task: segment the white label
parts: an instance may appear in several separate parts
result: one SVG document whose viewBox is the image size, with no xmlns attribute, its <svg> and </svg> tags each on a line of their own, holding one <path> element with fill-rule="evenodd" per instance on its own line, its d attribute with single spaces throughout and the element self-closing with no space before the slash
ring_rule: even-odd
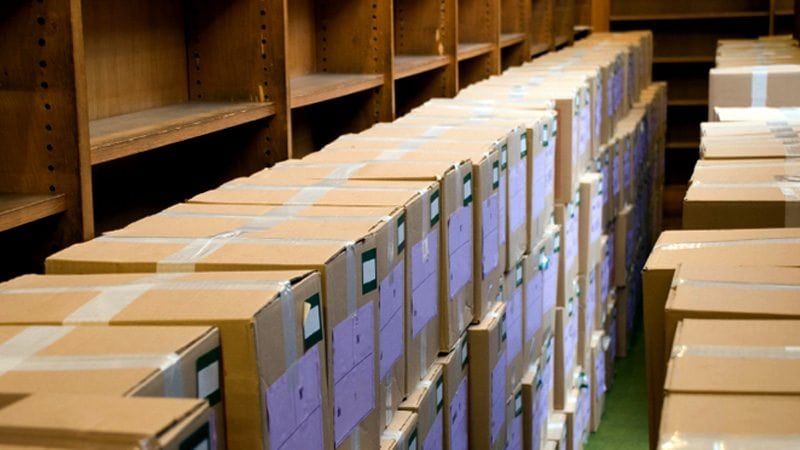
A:
<svg viewBox="0 0 800 450">
<path fill-rule="evenodd" d="M 468 346 L 466 341 L 465 340 L 461 347 L 461 362 L 462 366 L 467 363 L 468 355 Z"/>
<path fill-rule="evenodd" d="M 527 155 L 527 135 L 528 134 L 524 133 L 520 136 L 520 142 L 521 156 L 524 157 Z"/>
<path fill-rule="evenodd" d="M 501 165 L 506 168 L 508 162 L 507 157 L 507 145 L 503 145 L 501 151 Z"/>
<path fill-rule="evenodd" d="M 523 406 L 522 403 L 522 397 L 521 395 L 517 395 L 516 397 L 515 395 L 515 411 L 521 411 Z"/>
<path fill-rule="evenodd" d="M 555 136 L 556 136 L 557 132 L 558 122 L 559 121 L 555 120 L 553 122 L 553 127 L 552 135 Z"/>
<path fill-rule="evenodd" d="M 436 403 L 437 405 L 441 405 L 443 400 L 443 383 L 438 383 L 436 387 Z"/>
<path fill-rule="evenodd" d="M 498 184 L 499 182 L 499 168 L 498 166 L 494 166 L 492 170 L 492 178 L 493 184 Z"/>
<path fill-rule="evenodd" d="M 362 262 L 362 283 L 365 284 L 372 282 L 376 280 L 376 259 L 370 259 Z"/>
<path fill-rule="evenodd" d="M 464 183 L 464 187 L 463 198 L 465 202 L 468 201 L 471 195 L 472 191 L 472 181 L 471 177 L 467 179 L 466 179 Z"/>
<path fill-rule="evenodd" d="M 409 440 L 408 449 L 409 450 L 417 450 L 417 436 L 415 435 Z"/>
<path fill-rule="evenodd" d="M 398 247 L 401 247 L 405 242 L 405 222 L 403 221 L 398 224 L 397 231 L 397 237 Z"/>
<path fill-rule="evenodd" d="M 198 371 L 197 375 L 198 391 L 198 398 L 205 398 L 216 391 L 220 389 L 219 376 L 219 361 L 216 361 Z"/>
<path fill-rule="evenodd" d="M 304 331 L 304 339 L 307 339 L 315 333 L 319 331 L 321 327 L 320 318 L 320 308 L 317 304 L 308 311 L 305 317 L 303 325 Z"/>
<path fill-rule="evenodd" d="M 523 268 L 521 264 L 518 264 L 516 268 L 516 281 L 517 285 L 521 284 L 523 280 Z"/>
<path fill-rule="evenodd" d="M 206 439 L 194 446 L 193 450 L 210 450 L 210 444 L 208 439 Z"/>
<path fill-rule="evenodd" d="M 437 197 L 433 199 L 432 198 L 430 205 L 430 213 L 431 219 L 432 221 L 438 217 L 439 215 L 439 198 Z"/>
</svg>

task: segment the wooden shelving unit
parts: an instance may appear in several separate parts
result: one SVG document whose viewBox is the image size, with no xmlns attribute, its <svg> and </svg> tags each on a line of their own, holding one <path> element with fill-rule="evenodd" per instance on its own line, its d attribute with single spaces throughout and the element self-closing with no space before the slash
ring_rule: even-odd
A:
<svg viewBox="0 0 800 450">
<path fill-rule="evenodd" d="M 553 49 L 555 42 L 571 42 L 575 0 L 271 0 L 14 0 L 0 3 L 0 204 L 0 246 L 10 255 L 25 255 L 24 260 L 0 258 L 0 278 L 40 269 L 45 256 L 66 246 L 126 224 L 235 177 L 252 173 L 276 162 L 314 152 L 343 133 L 360 131 L 379 121 L 389 121 L 434 97 L 452 97 L 462 88 Z"/>
</svg>

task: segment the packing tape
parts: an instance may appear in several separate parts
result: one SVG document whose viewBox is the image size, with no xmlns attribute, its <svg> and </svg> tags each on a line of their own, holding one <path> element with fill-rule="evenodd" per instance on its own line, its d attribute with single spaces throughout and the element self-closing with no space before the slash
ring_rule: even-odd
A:
<svg viewBox="0 0 800 450">
<path fill-rule="evenodd" d="M 414 192 L 420 190 L 416 188 L 397 186 L 353 187 L 340 185 L 342 183 L 353 180 L 325 180 L 320 183 L 311 186 L 305 185 L 278 185 L 230 183 L 222 185 L 217 189 L 224 190 L 251 191 L 312 191 L 317 190 L 322 191 L 322 195 L 329 192 L 334 188 L 341 190 L 353 192 Z M 313 203 L 304 198 L 298 200 L 294 200 L 296 196 L 291 199 L 296 205 L 313 204 Z M 340 184 L 338 186 L 334 181 Z M 286 201 L 282 203 L 287 203 L 290 201 Z"/>
<path fill-rule="evenodd" d="M 788 175 L 796 174 L 800 174 L 800 162 L 794 161 L 786 161 L 778 159 L 773 160 L 760 160 L 759 162 L 751 161 L 739 163 L 722 164 L 714 163 L 707 163 L 701 162 L 697 167 L 704 171 L 740 169 L 773 168 L 784 168 L 784 173 Z"/>
<path fill-rule="evenodd" d="M 767 102 L 768 76 L 768 70 L 766 66 L 755 66 L 752 71 L 751 84 L 751 107 L 762 107 L 766 106 Z"/>
<path fill-rule="evenodd" d="M 399 431 L 393 430 L 388 430 L 388 429 L 383 431 L 382 436 L 384 438 L 393 440 L 397 443 L 401 442 L 403 438 L 403 433 Z"/>
<path fill-rule="evenodd" d="M 790 284 L 768 283 L 727 280 L 723 281 L 676 278 L 672 284 L 673 288 L 684 285 L 692 286 L 718 288 L 746 289 L 759 290 L 766 290 L 800 292 L 800 284 Z"/>
<path fill-rule="evenodd" d="M 358 426 L 351 432 L 350 438 L 351 436 L 351 450 L 361 450 L 360 439 L 361 441 L 360 430 Z"/>
<path fill-rule="evenodd" d="M 385 409 L 384 414 L 385 412 L 385 423 L 386 427 L 390 423 L 394 415 L 392 400 L 393 400 L 393 393 L 392 393 L 394 381 L 392 376 L 387 377 L 388 383 L 385 389 L 385 398 L 384 405 Z"/>
<path fill-rule="evenodd" d="M 676 345 L 672 347 L 671 358 L 697 357 L 736 358 L 761 359 L 784 359 L 791 360 L 800 359 L 800 346 L 736 346 L 714 345 Z"/>
<path fill-rule="evenodd" d="M 33 326 L 26 328 L 6 341 L 0 344 L 0 355 L 4 355 L 7 358 L 17 358 L 13 362 L 10 360 L 0 361 L 0 374 L 1 374 L 13 369 L 19 362 L 31 356 L 56 342 L 75 329 L 69 325 L 65 327 L 57 326 Z"/>
<path fill-rule="evenodd" d="M 668 251 L 687 250 L 694 250 L 708 248 L 722 248 L 744 246 L 775 245 L 791 245 L 800 244 L 800 237 L 780 237 L 778 238 L 758 238 L 723 241 L 691 242 L 669 243 L 655 244 L 654 250 Z"/>
<path fill-rule="evenodd" d="M 348 316 L 355 314 L 357 307 L 357 278 L 356 267 L 355 242 L 345 242 L 346 264 L 346 306 Z"/>
<path fill-rule="evenodd" d="M 298 355 L 297 350 L 296 337 L 296 314 L 294 296 L 290 282 L 285 282 L 281 288 L 279 294 L 283 325 L 282 327 L 283 333 L 283 349 L 287 367 L 292 363 L 297 360 Z"/>
<path fill-rule="evenodd" d="M 233 290 L 256 291 L 267 289 L 281 289 L 286 282 L 282 281 L 261 281 L 257 280 L 217 281 L 209 280 L 187 281 L 171 281 L 184 274 L 178 273 L 161 273 L 146 277 L 135 283 L 123 285 L 126 287 L 144 292 L 151 290 L 172 290 L 176 291 L 187 290 Z M 74 285 L 67 287 L 54 287 L 0 288 L 0 294 L 42 294 L 98 291 L 102 292 L 119 289 L 121 285 L 86 284 L 88 285 Z"/>
<path fill-rule="evenodd" d="M 754 449 L 765 450 L 781 450 L 793 448 L 800 448 L 800 434 L 774 435 L 743 435 L 700 433 L 688 433 L 676 432 L 671 435 L 662 436 L 659 445 L 659 450 L 750 450 Z"/>
</svg>

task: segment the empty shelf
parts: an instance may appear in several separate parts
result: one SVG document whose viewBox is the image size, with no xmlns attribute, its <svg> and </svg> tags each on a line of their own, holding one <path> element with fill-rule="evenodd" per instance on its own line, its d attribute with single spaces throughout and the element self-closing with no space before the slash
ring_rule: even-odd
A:
<svg viewBox="0 0 800 450">
<path fill-rule="evenodd" d="M 395 80 L 404 78 L 440 68 L 446 66 L 449 62 L 448 56 L 432 55 L 396 55 L 394 58 L 393 76 Z"/>
<path fill-rule="evenodd" d="M 318 73 L 300 76 L 291 78 L 291 107 L 296 108 L 318 103 L 378 87 L 383 84 L 383 74 L 346 74 Z"/>
<path fill-rule="evenodd" d="M 8 230 L 34 221 L 43 218 L 66 211 L 66 202 L 64 194 L 49 195 L 17 194 L 0 193 L 0 232 Z"/>
<path fill-rule="evenodd" d="M 458 46 L 457 54 L 458 61 L 461 61 L 477 57 L 491 52 L 494 46 L 490 43 L 459 43 Z"/>
</svg>

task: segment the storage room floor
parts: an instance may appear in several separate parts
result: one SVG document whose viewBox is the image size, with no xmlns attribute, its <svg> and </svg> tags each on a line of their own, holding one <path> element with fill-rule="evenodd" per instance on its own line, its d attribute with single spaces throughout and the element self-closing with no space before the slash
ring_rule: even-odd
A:
<svg viewBox="0 0 800 450">
<path fill-rule="evenodd" d="M 590 435 L 585 450 L 638 450 L 647 449 L 648 443 L 644 333 L 642 331 L 641 321 L 638 321 L 634 336 L 634 342 L 627 357 L 616 359 L 616 373 L 613 386 L 607 394 L 604 414 L 598 431 Z"/>
</svg>

